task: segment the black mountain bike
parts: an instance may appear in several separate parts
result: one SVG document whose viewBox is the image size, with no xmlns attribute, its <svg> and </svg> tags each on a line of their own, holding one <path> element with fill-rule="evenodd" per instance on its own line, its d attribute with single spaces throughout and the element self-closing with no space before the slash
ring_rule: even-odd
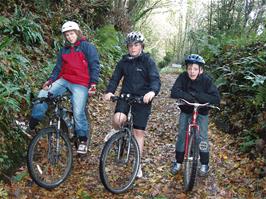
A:
<svg viewBox="0 0 266 199">
<path fill-rule="evenodd" d="M 111 101 L 123 100 L 129 104 L 129 112 L 127 118 L 127 122 L 120 128 L 118 132 L 111 136 L 105 144 L 101 153 L 100 160 L 100 164 L 99 168 L 100 176 L 101 181 L 107 190 L 113 193 L 120 193 L 124 192 L 130 188 L 134 181 L 138 172 L 140 164 L 140 152 L 138 144 L 133 134 L 133 116 L 131 112 L 132 105 L 135 103 L 143 103 L 143 97 L 133 97 L 129 95 L 113 96 Z"/>
<path fill-rule="evenodd" d="M 30 143 L 28 148 L 27 163 L 28 170 L 31 177 L 35 183 L 42 187 L 47 189 L 51 189 L 56 187 L 63 183 L 69 175 L 71 171 L 73 162 L 73 157 L 72 148 L 73 144 L 77 149 L 77 138 L 74 132 L 74 121 L 73 114 L 70 101 L 71 93 L 66 91 L 66 94 L 54 97 L 50 92 L 47 98 L 39 98 L 33 102 L 36 103 L 41 103 L 46 102 L 49 108 L 47 112 L 49 113 L 49 126 L 40 130 L 33 138 Z M 91 138 L 91 132 L 88 138 L 88 145 Z"/>
</svg>

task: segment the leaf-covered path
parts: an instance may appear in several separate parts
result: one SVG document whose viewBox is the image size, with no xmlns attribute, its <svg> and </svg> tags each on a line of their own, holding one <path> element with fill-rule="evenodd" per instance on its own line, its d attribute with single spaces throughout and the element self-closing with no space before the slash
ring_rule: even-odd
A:
<svg viewBox="0 0 266 199">
<path fill-rule="evenodd" d="M 125 199 L 130 198 L 167 198 L 171 199 L 178 198 L 262 198 L 266 197 L 266 183 L 265 179 L 259 179 L 256 173 L 256 168 L 263 164 L 263 160 L 258 158 L 252 161 L 247 156 L 238 152 L 233 138 L 229 135 L 219 132 L 211 122 L 209 130 L 211 149 L 211 169 L 208 177 L 202 178 L 198 178 L 195 186 L 192 192 L 188 194 L 183 192 L 183 188 L 182 173 L 174 177 L 170 172 L 171 163 L 175 157 L 174 153 L 177 130 L 177 122 L 178 112 L 173 99 L 169 99 L 169 90 L 175 81 L 176 75 L 164 75 L 161 76 L 162 82 L 162 87 L 159 96 L 154 100 L 152 113 L 146 135 L 144 153 L 142 159 L 142 166 L 144 173 L 144 178 L 136 180 L 133 188 L 127 192 L 119 195 L 112 194 L 105 190 L 99 179 L 99 174 L 98 169 L 100 152 L 103 146 L 103 139 L 111 125 L 111 119 L 114 104 L 110 103 L 105 104 L 100 98 L 93 98 L 90 104 L 91 119 L 93 127 L 93 135 L 90 150 L 86 157 L 82 160 L 75 158 L 73 170 L 68 179 L 59 187 L 49 191 L 39 187 L 33 183 L 28 175 L 21 175 L 27 173 L 26 169 L 17 172 L 17 176 L 24 176 L 22 180 L 15 181 L 5 187 L 9 192 L 9 198 L 29 199 L 34 198 L 40 199 L 67 198 L 75 199 L 82 198 L 104 198 L 108 199 L 113 198 L 121 198 Z"/>
</svg>

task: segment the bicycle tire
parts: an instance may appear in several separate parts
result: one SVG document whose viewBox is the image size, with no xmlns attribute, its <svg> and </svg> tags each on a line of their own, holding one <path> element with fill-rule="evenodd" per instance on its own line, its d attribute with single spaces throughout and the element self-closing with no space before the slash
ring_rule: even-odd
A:
<svg viewBox="0 0 266 199">
<path fill-rule="evenodd" d="M 102 183 L 107 190 L 115 194 L 122 193 L 129 189 L 132 185 L 136 177 L 139 168 L 140 162 L 140 152 L 138 144 L 134 136 L 131 137 L 130 146 L 129 159 L 128 163 L 123 163 L 123 159 L 120 158 L 118 161 L 116 157 L 120 156 L 123 158 L 125 152 L 123 149 L 128 149 L 128 134 L 125 132 L 119 132 L 110 137 L 110 138 L 105 144 L 100 157 L 100 163 L 99 167 L 100 177 Z M 122 148 L 118 156 L 119 149 L 119 145 Z M 129 164 L 130 168 L 126 168 Z M 125 180 L 125 182 L 121 181 Z"/>
<path fill-rule="evenodd" d="M 190 138 L 189 136 L 188 155 L 186 159 L 185 158 L 184 181 L 184 188 L 186 192 L 191 191 L 193 188 L 195 181 L 197 173 L 197 169 L 199 152 L 199 144 L 198 135 L 199 137 L 197 130 L 194 128 L 192 128 L 191 131 Z"/>
<path fill-rule="evenodd" d="M 91 118 L 88 107 L 86 113 L 85 111 L 87 119 L 89 122 L 88 123 L 89 127 L 88 131 L 89 130 L 87 138 L 87 142 L 88 150 L 89 150 L 91 144 L 92 138 L 92 131 L 93 129 L 91 123 L 92 125 L 91 120 Z"/>
<path fill-rule="evenodd" d="M 49 127 L 47 128 L 41 129 L 31 141 L 28 148 L 27 161 L 27 165 L 29 173 L 31 177 L 37 185 L 46 189 L 52 189 L 58 186 L 66 180 L 70 173 L 72 169 L 73 160 L 72 147 L 68 137 L 65 133 L 59 133 L 59 138 L 59 142 L 57 142 L 58 139 L 55 137 L 56 133 L 56 129 L 53 127 Z M 56 151 L 56 146 L 59 146 L 60 152 L 58 155 Z M 59 174 L 55 173 L 59 170 Z"/>
</svg>

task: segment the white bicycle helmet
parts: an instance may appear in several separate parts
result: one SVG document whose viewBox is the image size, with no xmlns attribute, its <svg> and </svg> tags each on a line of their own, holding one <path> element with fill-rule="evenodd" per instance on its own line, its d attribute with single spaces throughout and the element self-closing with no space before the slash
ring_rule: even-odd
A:
<svg viewBox="0 0 266 199">
<path fill-rule="evenodd" d="M 144 43 L 144 36 L 139 32 L 131 32 L 127 35 L 126 42 L 127 45 L 131 43 L 138 43 L 136 42 Z"/>
<path fill-rule="evenodd" d="M 68 21 L 64 23 L 61 30 L 62 32 L 63 33 L 67 31 L 74 30 L 80 30 L 79 26 L 76 22 L 70 21 Z"/>
</svg>

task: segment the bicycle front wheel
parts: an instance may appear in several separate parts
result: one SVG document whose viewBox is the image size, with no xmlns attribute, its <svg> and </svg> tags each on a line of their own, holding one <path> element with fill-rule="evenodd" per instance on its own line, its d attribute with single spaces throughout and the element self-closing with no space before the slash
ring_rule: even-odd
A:
<svg viewBox="0 0 266 199">
<path fill-rule="evenodd" d="M 106 189 L 113 193 L 120 193 L 124 192 L 130 188 L 134 181 L 138 171 L 140 163 L 140 152 L 138 144 L 134 136 L 129 137 L 127 133 L 123 132 L 118 132 L 111 137 L 106 143 L 102 151 L 100 158 L 100 164 L 99 168 L 100 176 L 101 181 Z"/>
<path fill-rule="evenodd" d="M 199 152 L 199 143 L 198 136 L 199 136 L 197 131 L 194 127 L 193 129 L 192 127 L 190 137 L 189 139 L 188 152 L 187 156 L 184 161 L 185 161 L 184 178 L 184 187 L 186 192 L 192 190 L 195 182 L 197 171 L 198 160 Z"/>
<path fill-rule="evenodd" d="M 59 134 L 56 133 L 56 129 L 52 127 L 48 127 L 39 131 L 37 135 L 32 139 L 28 149 L 27 164 L 29 173 L 33 180 L 40 186 L 47 189 L 51 189 L 58 186 L 67 178 L 71 171 L 73 159 L 72 153 L 72 149 L 71 144 L 68 138 L 65 134 L 60 132 Z"/>
</svg>

